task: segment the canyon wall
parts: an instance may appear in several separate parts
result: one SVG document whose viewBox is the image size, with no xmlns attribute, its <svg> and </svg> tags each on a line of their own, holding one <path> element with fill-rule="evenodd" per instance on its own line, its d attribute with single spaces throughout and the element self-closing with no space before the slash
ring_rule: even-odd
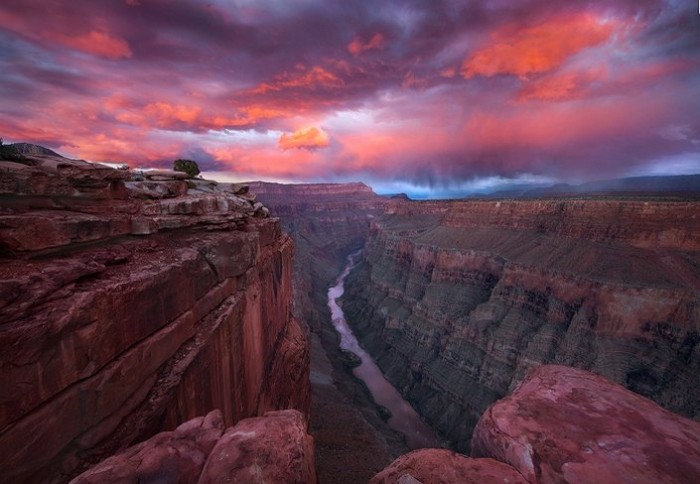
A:
<svg viewBox="0 0 700 484">
<path fill-rule="evenodd" d="M 308 342 L 305 331 L 292 314 L 292 240 L 281 231 L 279 220 L 266 217 L 267 212 L 242 186 L 187 179 L 184 174 L 167 171 L 141 173 L 110 168 L 48 155 L 28 157 L 23 163 L 0 162 L 0 347 L 0 388 L 0 467 L 6 480 L 59 482 L 131 444 L 215 409 L 220 409 L 224 426 L 275 409 L 296 408 L 308 415 L 310 403 Z"/>
<path fill-rule="evenodd" d="M 301 184 L 289 185 L 261 182 L 250 182 L 250 188 L 275 216 L 280 217 L 284 229 L 295 241 L 294 279 L 295 309 L 297 317 L 307 322 L 313 331 L 320 333 L 324 327 L 323 321 L 329 321 L 330 316 L 327 305 L 327 289 L 340 272 L 346 261 L 348 254 L 361 248 L 368 235 L 370 220 L 386 211 L 389 201 L 377 195 L 364 183 L 326 184 Z"/>
<path fill-rule="evenodd" d="M 284 229 L 295 240 L 294 281 L 295 316 L 310 323 L 312 349 L 311 382 L 313 399 L 310 431 L 313 436 L 318 474 L 321 482 L 349 483 L 366 482 L 393 459 L 407 450 L 401 435 L 391 430 L 381 417 L 369 391 L 352 374 L 349 367 L 343 364 L 347 357 L 339 350 L 339 337 L 333 326 L 328 305 L 328 288 L 336 279 L 347 261 L 347 256 L 362 247 L 369 232 L 370 221 L 387 210 L 392 201 L 376 195 L 369 187 L 361 183 L 284 185 L 271 183 L 251 182 L 251 189 L 273 214 L 281 218 Z"/>
<path fill-rule="evenodd" d="M 696 384 L 700 366 L 700 203 L 582 200 L 534 201 L 452 202 L 409 202 L 393 205 L 387 214 L 373 219 L 363 260 L 348 278 L 343 306 L 348 320 L 389 379 L 419 411 L 458 450 L 467 452 L 474 424 L 491 403 L 509 393 L 530 368 L 549 362 L 587 369 L 611 379 L 673 411 L 696 419 L 700 417 L 700 387 Z"/>
</svg>

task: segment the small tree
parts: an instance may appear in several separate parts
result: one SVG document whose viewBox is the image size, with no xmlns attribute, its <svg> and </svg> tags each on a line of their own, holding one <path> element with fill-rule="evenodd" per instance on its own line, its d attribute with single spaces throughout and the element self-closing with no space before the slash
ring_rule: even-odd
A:
<svg viewBox="0 0 700 484">
<path fill-rule="evenodd" d="M 200 172 L 199 166 L 196 161 L 185 159 L 176 159 L 173 164 L 173 170 L 186 173 L 192 178 L 196 177 Z"/>
</svg>

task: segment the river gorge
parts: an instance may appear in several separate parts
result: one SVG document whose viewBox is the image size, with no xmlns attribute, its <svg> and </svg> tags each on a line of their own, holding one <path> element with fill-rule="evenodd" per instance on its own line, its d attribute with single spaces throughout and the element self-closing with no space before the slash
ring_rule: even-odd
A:
<svg viewBox="0 0 700 484">
<path fill-rule="evenodd" d="M 440 442 L 434 431 L 425 423 L 411 406 L 385 377 L 370 355 L 361 346 L 347 323 L 342 309 L 338 303 L 344 292 L 345 279 L 354 267 L 360 254 L 355 252 L 348 257 L 348 262 L 333 286 L 328 289 L 328 303 L 331 313 L 333 324 L 340 337 L 340 348 L 350 352 L 359 358 L 360 364 L 353 368 L 353 374 L 366 384 L 376 403 L 389 411 L 388 425 L 392 428 L 405 436 L 408 446 L 412 449 L 440 447 Z"/>
</svg>

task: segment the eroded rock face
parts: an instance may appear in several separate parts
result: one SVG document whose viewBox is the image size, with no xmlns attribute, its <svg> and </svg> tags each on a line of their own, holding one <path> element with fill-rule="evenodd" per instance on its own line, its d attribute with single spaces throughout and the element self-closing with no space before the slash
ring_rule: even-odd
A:
<svg viewBox="0 0 700 484">
<path fill-rule="evenodd" d="M 439 449 L 422 449 L 411 452 L 400 457 L 370 480 L 370 484 L 415 484 L 420 483 L 429 484 L 501 484 L 505 483 L 522 484 L 528 483 L 519 472 L 509 465 L 487 458 L 474 459 L 450 451 Z"/>
<path fill-rule="evenodd" d="M 180 180 L 178 175 L 162 181 L 142 180 L 139 174 L 46 155 L 30 157 L 31 164 L 0 168 L 0 346 L 0 466 L 11 481 L 61 480 L 139 440 L 219 408 L 225 425 L 275 409 L 296 408 L 307 414 L 310 397 L 308 376 L 309 352 L 306 334 L 292 314 L 292 240 L 282 232 L 278 220 L 265 217 L 244 195 L 242 187 L 203 181 Z M 135 188 L 138 184 L 152 188 L 153 193 Z"/>
<path fill-rule="evenodd" d="M 404 203 L 392 206 L 392 213 L 373 219 L 363 261 L 347 279 L 343 306 L 349 322 L 389 379 L 457 450 L 468 451 L 472 429 L 489 404 L 509 393 L 532 367 L 553 362 L 591 370 L 651 398 L 668 409 L 696 419 L 700 417 L 700 325 L 700 254 L 697 250 L 700 219 L 700 203 L 673 202 L 569 201 L 453 202 Z"/>
<path fill-rule="evenodd" d="M 534 369 L 511 395 L 493 404 L 477 423 L 472 442 L 472 455 L 495 458 L 516 468 L 531 482 L 602 482 L 679 483 L 696 482 L 700 473 L 700 423 L 678 416 L 602 377 L 574 368 L 546 365 Z"/>
<path fill-rule="evenodd" d="M 228 482 L 276 482 L 310 484 L 316 483 L 312 439 L 306 432 L 306 421 L 302 414 L 294 410 L 268 412 L 262 417 L 244 419 L 225 431 L 222 416 L 218 410 L 184 423 L 171 432 L 163 432 L 104 461 L 74 479 L 71 484 L 99 484 L 109 482 L 161 482 L 186 484 Z"/>
</svg>

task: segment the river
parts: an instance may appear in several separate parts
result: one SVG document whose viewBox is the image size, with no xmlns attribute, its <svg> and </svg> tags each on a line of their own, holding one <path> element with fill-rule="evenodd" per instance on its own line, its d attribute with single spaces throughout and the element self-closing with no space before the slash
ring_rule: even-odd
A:
<svg viewBox="0 0 700 484">
<path fill-rule="evenodd" d="M 391 383 L 387 381 L 379 368 L 368 353 L 362 348 L 347 323 L 342 308 L 337 304 L 337 299 L 343 295 L 345 279 L 354 266 L 356 253 L 348 257 L 348 263 L 336 281 L 335 285 L 328 289 L 328 304 L 331 311 L 333 324 L 341 338 L 340 347 L 355 354 L 361 359 L 362 363 L 352 370 L 354 375 L 364 381 L 378 404 L 388 409 L 391 413 L 391 417 L 388 421 L 389 427 L 404 434 L 408 445 L 411 449 L 441 447 L 439 440 L 434 432 L 420 417 L 410 404 L 406 401 Z"/>
</svg>

